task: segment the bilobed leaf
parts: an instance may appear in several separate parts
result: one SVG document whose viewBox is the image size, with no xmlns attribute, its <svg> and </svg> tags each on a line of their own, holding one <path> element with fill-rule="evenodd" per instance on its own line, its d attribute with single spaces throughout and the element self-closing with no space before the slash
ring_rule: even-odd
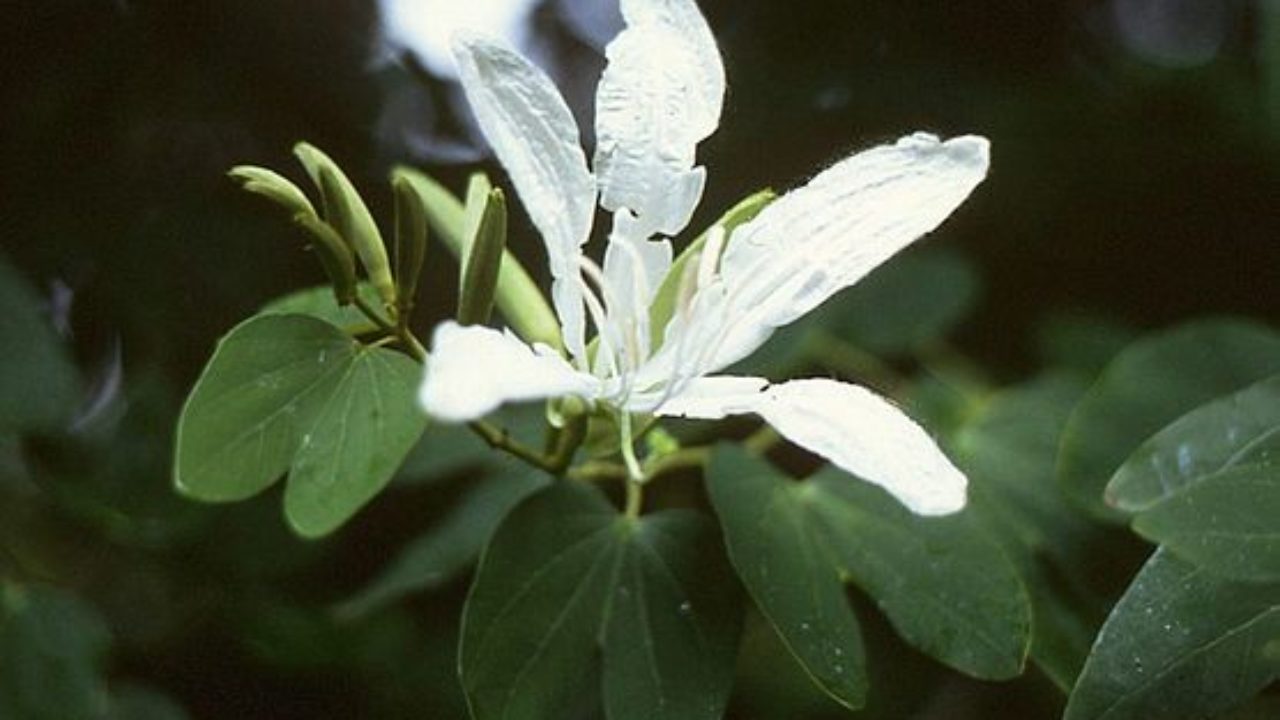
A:
<svg viewBox="0 0 1280 720">
<path fill-rule="evenodd" d="M 1057 477 L 1067 495 L 1100 518 L 1117 521 L 1123 516 L 1103 503 L 1104 489 L 1112 474 L 1143 441 L 1179 416 L 1208 401 L 1280 372 L 1280 336 L 1267 328 L 1244 321 L 1224 319 L 1192 323 L 1139 340 L 1113 360 L 1073 413 L 1063 436 Z"/>
<path fill-rule="evenodd" d="M 270 486 L 289 469 L 291 476 L 285 509 L 294 528 L 306 536 L 323 535 L 352 514 L 387 482 L 423 430 L 426 422 L 411 400 L 419 373 L 417 364 L 401 354 L 382 348 L 364 347 L 332 325 L 310 316 L 267 314 L 248 319 L 223 338 L 188 399 L 179 421 L 175 462 L 175 484 L 181 492 L 196 499 L 218 502 L 244 499 Z"/>
<path fill-rule="evenodd" d="M 1280 582 L 1280 465 L 1241 465 L 1207 476 L 1171 495 L 1136 517 L 1133 529 L 1177 555 L 1217 574 L 1240 580 Z"/>
<path fill-rule="evenodd" d="M 842 581 L 854 582 L 874 599 L 906 641 L 944 663 L 979 678 L 1008 678 L 1020 672 L 1029 641 L 1030 610 L 1025 590 L 999 547 L 985 537 L 965 514 L 927 518 L 911 514 L 884 491 L 831 468 L 803 482 L 790 481 L 763 461 L 734 448 L 720 447 L 707 473 L 710 493 L 725 532 L 732 562 L 760 609 L 814 680 L 838 701 L 857 708 L 867 691 L 858 625 L 843 593 Z"/>
<path fill-rule="evenodd" d="M 387 484 L 426 426 L 425 418 L 413 401 L 421 376 L 421 366 L 403 354 L 379 348 L 359 348 L 305 430 L 291 465 L 285 495 L 285 513 L 293 528 L 302 536 L 315 537 L 327 534 L 343 523 Z"/>
<path fill-rule="evenodd" d="M 837 563 L 818 538 L 800 496 L 802 486 L 783 477 L 768 464 L 731 445 L 717 448 L 707 473 L 708 490 L 723 530 L 731 562 L 762 614 L 769 620 L 785 644 L 818 686 L 847 708 L 858 709 L 865 703 L 867 691 L 866 663 L 859 625 L 845 595 Z"/>
<path fill-rule="evenodd" d="M 0 716 L 8 720 L 66 720 L 70 718 L 96 718 L 105 716 L 109 700 L 102 666 L 110 640 L 106 625 L 94 610 L 74 597 L 55 589 L 2 583 L 0 587 Z"/>
<path fill-rule="evenodd" d="M 1135 512 L 1145 510 L 1205 477 L 1239 465 L 1259 464 L 1280 466 L 1280 375 L 1276 375 L 1195 409 L 1175 421 L 1143 443 L 1114 475 L 1107 487 L 1107 498 L 1110 503 L 1126 511 Z"/>
<path fill-rule="evenodd" d="M 594 488 L 561 481 L 525 500 L 505 519 L 485 551 L 464 614 L 459 666 L 472 714 L 477 720 L 492 718 L 557 719 L 567 716 L 579 698 L 593 696 L 588 684 L 603 673 L 605 703 L 609 720 L 721 718 L 728 697 L 740 618 L 740 597 L 720 554 L 709 522 L 688 511 L 661 512 L 633 521 L 619 515 Z"/>
<path fill-rule="evenodd" d="M 4 257 L 0 255 L 0 367 L 5 368 L 0 374 L 0 433 L 18 431 L 48 431 L 56 429 L 68 420 L 79 396 L 80 380 L 65 343 L 57 336 L 51 323 L 42 315 L 36 294 Z"/>
<path fill-rule="evenodd" d="M 1211 717 L 1244 703 L 1280 675 L 1280 583 L 1236 583 L 1181 559 L 1161 548 L 1149 559 L 1105 622 L 1067 706 L 1065 720 L 1179 719 Z"/>
<path fill-rule="evenodd" d="M 809 515 L 808 523 L 824 539 L 843 575 L 868 593 L 879 604 L 903 639 L 933 657 L 972 676 L 988 679 L 1006 679 L 1020 674 L 1029 643 L 1031 617 L 1028 597 L 1015 571 L 998 547 L 978 530 L 968 512 L 939 517 L 924 517 L 912 514 L 881 489 L 830 468 L 803 482 L 798 497 Z"/>
<path fill-rule="evenodd" d="M 448 512 L 424 533 L 407 544 L 390 564 L 367 586 L 341 605 L 338 612 L 345 617 L 362 616 L 410 594 L 438 587 L 455 578 L 476 560 L 483 546 L 503 517 L 524 498 L 547 484 L 549 477 L 521 465 L 507 468 L 470 484 L 463 495 Z"/>
</svg>

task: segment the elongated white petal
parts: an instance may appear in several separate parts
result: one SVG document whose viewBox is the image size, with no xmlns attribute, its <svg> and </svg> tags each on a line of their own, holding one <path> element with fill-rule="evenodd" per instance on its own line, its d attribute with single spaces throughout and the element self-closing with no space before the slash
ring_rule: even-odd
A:
<svg viewBox="0 0 1280 720">
<path fill-rule="evenodd" d="M 665 239 L 651 240 L 628 234 L 630 224 L 633 220 L 628 211 L 622 210 L 615 215 L 615 225 L 605 253 L 603 271 L 609 291 L 609 319 L 616 327 L 611 331 L 626 342 L 624 349 L 632 360 L 631 368 L 649 356 L 650 351 L 649 306 L 672 263 L 673 253 L 670 241 Z"/>
<path fill-rule="evenodd" d="M 758 414 L 785 438 L 825 458 L 839 468 L 887 490 L 912 511 L 921 515 L 943 515 L 961 510 L 966 502 L 967 479 L 946 457 L 925 430 L 889 402 L 864 388 L 827 379 L 796 380 L 759 389 L 760 380 L 753 378 L 715 377 L 693 380 L 685 394 L 672 399 L 657 409 L 657 414 L 713 419 L 748 412 Z"/>
<path fill-rule="evenodd" d="M 606 49 L 608 64 L 597 89 L 596 114 L 597 147 L 594 164 L 602 195 L 600 204 L 608 210 L 628 209 L 635 215 L 643 237 L 656 233 L 674 235 L 684 228 L 702 195 L 706 171 L 694 167 L 696 144 L 714 132 L 719 122 L 725 89 L 724 69 L 713 36 L 694 0 L 623 0 L 621 7 L 627 27 Z"/>
<path fill-rule="evenodd" d="M 599 381 L 592 376 L 575 370 L 553 350 L 543 345 L 530 347 L 511 334 L 480 326 L 462 326 L 449 320 L 438 326 L 434 332 L 431 351 L 419 397 L 421 405 L 429 415 L 447 422 L 463 422 L 480 418 L 507 402 L 530 400 L 569 395 L 593 399 L 598 393 Z"/>
<path fill-rule="evenodd" d="M 647 395 L 639 394 L 633 397 L 630 410 L 634 412 L 652 412 L 657 415 L 709 420 L 715 420 L 736 414 L 754 413 L 762 397 L 761 392 L 769 386 L 769 382 L 763 378 L 740 376 L 712 376 L 693 379 L 684 385 L 680 392 L 667 398 L 652 394 Z"/>
<path fill-rule="evenodd" d="M 777 328 L 802 316 L 842 289 L 852 285 L 904 247 L 935 228 L 961 204 L 986 175 L 989 161 L 989 143 L 984 137 L 966 136 L 943 142 L 931 135 L 918 133 L 849 157 L 818 175 L 808 184 L 783 196 L 733 233 L 720 266 L 728 327 L 718 330 L 702 327 L 699 342 L 718 342 L 716 354 L 704 371 L 719 369 L 751 353 Z"/>
<path fill-rule="evenodd" d="M 531 220 L 544 238 L 554 281 L 553 300 L 563 326 L 566 347 L 577 357 L 584 353 L 584 316 L 581 293 L 577 283 L 578 257 L 590 232 L 596 197 L 595 180 L 587 168 L 576 123 L 567 105 L 546 74 L 501 41 L 462 32 L 454 37 L 453 48 L 464 90 L 484 134 L 509 175 Z"/>
</svg>

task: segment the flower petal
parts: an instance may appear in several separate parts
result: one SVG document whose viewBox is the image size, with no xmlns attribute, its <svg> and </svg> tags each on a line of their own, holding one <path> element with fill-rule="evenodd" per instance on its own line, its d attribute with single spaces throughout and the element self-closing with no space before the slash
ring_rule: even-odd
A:
<svg viewBox="0 0 1280 720">
<path fill-rule="evenodd" d="M 718 290 L 730 305 L 726 313 L 730 326 L 723 329 L 716 352 L 703 371 L 719 370 L 751 353 L 779 327 L 789 323 L 818 306 L 837 291 L 850 286 L 907 245 L 934 229 L 962 203 L 987 174 L 990 144 L 984 137 L 966 136 L 943 142 L 933 135 L 918 133 L 855 155 L 827 169 L 803 187 L 786 194 L 734 232 L 721 261 L 720 274 L 724 287 Z M 717 334 L 703 329 L 703 334 L 713 338 Z"/>
<path fill-rule="evenodd" d="M 432 349 L 419 395 L 420 404 L 429 415 L 446 422 L 462 422 L 480 418 L 507 402 L 575 395 L 590 399 L 598 395 L 599 381 L 592 376 L 576 370 L 553 350 L 544 345 L 528 346 L 513 335 L 482 326 L 462 326 L 448 320 L 437 327 L 433 335 Z"/>
<path fill-rule="evenodd" d="M 966 502 L 967 479 L 947 458 L 926 431 L 888 401 L 864 388 L 827 379 L 796 380 L 758 390 L 762 381 L 754 378 L 714 377 L 691 381 L 686 393 L 663 404 L 655 413 L 710 419 L 749 412 L 759 415 L 783 436 L 846 471 L 887 490 L 912 511 L 921 515 L 943 515 L 961 510 Z"/>
<path fill-rule="evenodd" d="M 464 90 L 484 134 L 511 178 L 525 208 L 545 241 L 554 280 L 553 301 L 563 326 L 565 345 L 575 357 L 583 356 L 585 320 L 578 278 L 578 259 L 591 228 L 596 196 L 595 182 L 586 165 L 577 126 L 568 107 L 547 75 L 503 42 L 470 33 L 460 33 L 454 36 L 453 48 Z"/>
<path fill-rule="evenodd" d="M 643 239 L 657 232 L 672 236 L 684 228 L 703 192 L 705 169 L 694 167 L 696 144 L 714 132 L 719 122 L 725 89 L 724 70 L 713 35 L 693 0 L 623 0 L 620 6 L 628 27 L 606 48 L 608 64 L 597 89 L 596 114 L 597 146 L 594 163 L 602 195 L 600 204 L 611 212 L 626 208 L 635 215 Z"/>
</svg>

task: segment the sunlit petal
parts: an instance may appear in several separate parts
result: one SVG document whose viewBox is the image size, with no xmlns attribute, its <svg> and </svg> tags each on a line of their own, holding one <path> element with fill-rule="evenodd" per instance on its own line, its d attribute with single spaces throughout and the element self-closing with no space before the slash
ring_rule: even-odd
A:
<svg viewBox="0 0 1280 720">
<path fill-rule="evenodd" d="M 508 172 L 524 206 L 546 243 L 554 284 L 552 297 L 564 329 L 566 347 L 576 356 L 582 356 L 584 344 L 584 312 L 577 282 L 578 258 L 591 229 L 596 195 L 595 182 L 587 167 L 576 124 L 566 104 L 547 75 L 514 50 L 499 41 L 464 32 L 455 36 L 453 48 L 464 89 L 479 123 L 500 162 Z"/>
<path fill-rule="evenodd" d="M 635 215 L 641 238 L 656 233 L 674 235 L 684 228 L 703 193 L 705 170 L 694 167 L 696 145 L 718 127 L 725 88 L 724 69 L 712 34 L 693 0 L 623 0 L 622 11 L 628 27 L 606 48 L 608 65 L 597 89 L 596 114 L 597 147 L 594 164 L 602 195 L 600 204 L 608 210 L 628 209 Z"/>
<path fill-rule="evenodd" d="M 943 142 L 931 135 L 918 133 L 849 157 L 819 174 L 810 183 L 779 198 L 732 235 L 720 265 L 727 321 L 707 370 L 717 370 L 748 355 L 778 328 L 809 312 L 838 291 L 857 282 L 876 267 L 945 220 L 985 177 L 989 160 L 989 143 L 984 137 L 966 136 Z M 702 336 L 716 336 L 703 328 Z"/>
<path fill-rule="evenodd" d="M 576 370 L 550 348 L 543 346 L 530 347 L 511 334 L 480 326 L 461 326 L 453 322 L 445 322 L 437 327 L 433 336 L 431 352 L 419 397 L 420 403 L 429 415 L 447 422 L 462 422 L 480 418 L 507 402 L 530 400 L 571 395 L 592 399 L 598 392 L 599 380 Z"/>
<path fill-rule="evenodd" d="M 692 381 L 685 393 L 669 400 L 658 408 L 655 414 L 710 419 L 745 413 L 757 413 L 783 436 L 855 476 L 884 488 L 915 513 L 923 515 L 941 515 L 956 512 L 965 506 L 967 478 L 950 462 L 927 432 L 892 404 L 862 387 L 825 379 L 796 380 L 762 388 L 764 382 L 756 378 L 712 377 Z"/>
</svg>

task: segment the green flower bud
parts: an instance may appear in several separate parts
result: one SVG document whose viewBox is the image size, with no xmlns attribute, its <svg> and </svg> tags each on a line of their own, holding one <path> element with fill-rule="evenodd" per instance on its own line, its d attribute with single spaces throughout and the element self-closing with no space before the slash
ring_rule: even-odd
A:
<svg viewBox="0 0 1280 720">
<path fill-rule="evenodd" d="M 385 246 L 378 228 L 362 198 L 340 168 L 325 153 L 303 141 L 295 146 L 294 151 L 323 195 L 325 217 L 360 259 L 369 280 L 387 306 L 394 307 L 396 303 L 396 289 Z"/>
<path fill-rule="evenodd" d="M 396 234 L 395 239 L 395 266 L 398 303 L 398 314 L 407 317 L 413 306 L 427 247 L 428 229 L 425 209 L 420 199 L 410 186 L 408 180 L 396 172 L 392 173 L 392 185 L 395 201 Z"/>
<path fill-rule="evenodd" d="M 492 189 L 488 195 L 478 222 L 464 269 L 458 304 L 457 321 L 464 325 L 487 323 L 493 307 L 507 235 L 507 214 L 505 198 L 500 189 Z"/>
</svg>

